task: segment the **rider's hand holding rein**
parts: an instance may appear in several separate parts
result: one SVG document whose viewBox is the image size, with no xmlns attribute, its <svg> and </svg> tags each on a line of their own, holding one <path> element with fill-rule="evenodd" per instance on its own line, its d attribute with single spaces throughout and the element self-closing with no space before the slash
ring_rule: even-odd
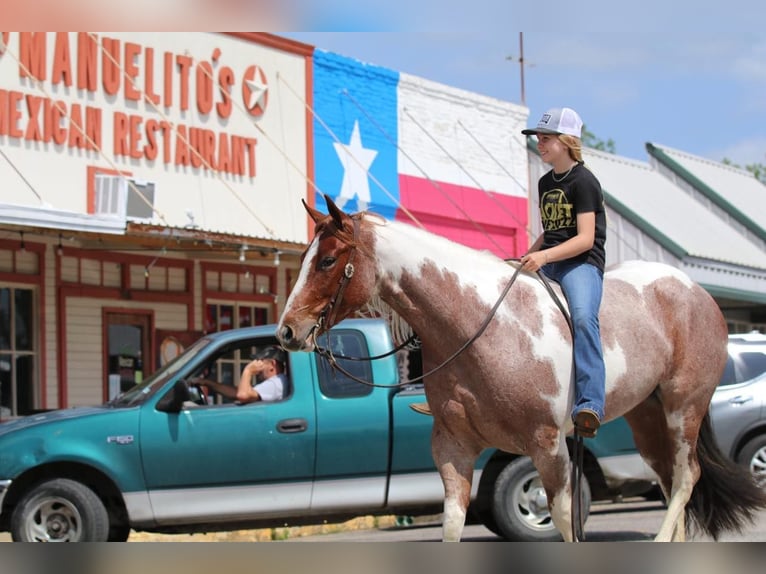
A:
<svg viewBox="0 0 766 574">
<path fill-rule="evenodd" d="M 520 261 L 524 270 L 532 272 L 536 272 L 543 266 L 548 263 L 548 255 L 546 249 L 541 251 L 537 251 L 529 252 L 523 256 Z"/>
</svg>

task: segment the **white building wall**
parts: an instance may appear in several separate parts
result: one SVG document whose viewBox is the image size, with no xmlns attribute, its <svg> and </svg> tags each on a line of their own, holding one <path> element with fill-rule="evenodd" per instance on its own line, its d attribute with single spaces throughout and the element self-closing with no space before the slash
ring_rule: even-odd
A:
<svg viewBox="0 0 766 574">
<path fill-rule="evenodd" d="M 116 55 L 120 68 L 120 89 L 114 96 L 105 92 L 103 67 L 112 61 L 105 47 L 97 51 L 96 90 L 78 89 L 78 73 L 81 57 L 78 33 L 37 33 L 45 39 L 41 82 L 25 76 L 33 58 L 26 57 L 21 32 L 9 32 L 7 48 L 0 56 L 0 96 L 2 111 L 0 142 L 10 162 L 0 162 L 0 203 L 40 206 L 87 214 L 88 167 L 129 172 L 134 179 L 155 183 L 153 224 L 183 227 L 191 221 L 205 230 L 300 242 L 307 241 L 306 217 L 300 201 L 307 194 L 307 162 L 306 57 L 224 34 L 149 32 L 94 33 L 101 48 L 106 40 L 119 42 Z M 202 130 L 213 139 L 213 169 L 188 165 L 177 159 L 183 133 L 191 143 L 191 130 Z M 222 140 L 232 149 L 234 138 L 246 138 L 254 151 L 252 168 L 247 155 L 244 175 L 224 167 Z M 263 87 L 263 114 L 256 116 L 247 111 L 251 100 L 245 75 L 256 65 L 253 75 Z M 218 83 L 223 69 L 231 70 L 230 113 L 226 118 L 216 113 L 217 105 L 225 101 Z M 205 66 L 212 68 L 212 112 L 204 113 L 198 108 L 197 86 L 211 81 Z M 45 118 L 54 115 L 65 136 L 63 143 L 45 138 Z M 73 125 L 95 126 L 91 142 L 101 141 L 95 150 Z M 127 97 L 128 74 L 132 75 L 141 98 L 137 102 Z M 165 53 L 174 58 L 170 69 L 171 87 L 165 90 Z M 54 67 L 66 49 L 69 63 L 67 75 Z M 188 109 L 182 109 L 181 84 L 188 84 Z M 151 103 L 142 96 L 151 93 L 161 98 L 158 104 Z M 129 45 L 136 45 L 140 51 L 128 56 Z M 163 122 L 175 129 L 151 129 Z M 125 117 L 131 122 L 125 130 L 119 127 Z M 188 62 L 183 73 L 178 58 Z M 148 149 L 156 150 L 153 158 Z"/>
<path fill-rule="evenodd" d="M 524 107 L 402 73 L 399 84 L 399 142 L 402 149 L 399 159 L 399 173 L 424 178 L 424 173 L 435 180 L 526 198 L 527 189 L 524 177 L 527 172 L 527 161 L 524 138 L 520 133 L 526 124 L 528 112 Z"/>
</svg>

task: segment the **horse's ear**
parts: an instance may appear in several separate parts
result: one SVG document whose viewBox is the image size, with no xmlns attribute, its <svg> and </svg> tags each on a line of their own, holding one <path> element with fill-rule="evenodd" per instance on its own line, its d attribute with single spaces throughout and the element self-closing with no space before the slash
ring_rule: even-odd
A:
<svg viewBox="0 0 766 574">
<path fill-rule="evenodd" d="M 303 204 L 310 217 L 314 220 L 315 223 L 318 223 L 327 216 L 315 208 L 310 206 L 306 203 L 304 199 L 301 199 Z"/>
<path fill-rule="evenodd" d="M 328 212 L 332 217 L 337 229 L 343 229 L 343 217 L 347 215 L 342 211 L 341 211 L 327 194 L 323 194 L 328 208 Z"/>
</svg>

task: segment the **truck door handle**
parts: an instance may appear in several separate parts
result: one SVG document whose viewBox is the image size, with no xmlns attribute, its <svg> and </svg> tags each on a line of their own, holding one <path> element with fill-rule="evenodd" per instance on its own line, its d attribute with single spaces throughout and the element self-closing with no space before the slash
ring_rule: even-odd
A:
<svg viewBox="0 0 766 574">
<path fill-rule="evenodd" d="M 291 419 L 285 419 L 277 423 L 277 430 L 282 433 L 292 433 L 305 432 L 308 428 L 308 423 L 306 419 L 300 418 L 293 418 Z"/>
</svg>

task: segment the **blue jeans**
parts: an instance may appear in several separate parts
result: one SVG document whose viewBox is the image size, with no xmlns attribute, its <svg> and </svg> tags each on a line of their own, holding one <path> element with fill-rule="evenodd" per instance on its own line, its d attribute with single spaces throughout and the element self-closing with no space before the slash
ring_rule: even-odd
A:
<svg viewBox="0 0 766 574">
<path fill-rule="evenodd" d="M 601 420 L 604 416 L 605 390 L 605 367 L 600 337 L 599 312 L 603 288 L 603 272 L 589 263 L 575 263 L 564 261 L 547 264 L 541 269 L 547 277 L 559 283 L 567 299 L 574 332 L 573 348 L 575 375 L 575 397 L 572 418 L 581 410 L 587 408 L 597 413 Z"/>
</svg>

